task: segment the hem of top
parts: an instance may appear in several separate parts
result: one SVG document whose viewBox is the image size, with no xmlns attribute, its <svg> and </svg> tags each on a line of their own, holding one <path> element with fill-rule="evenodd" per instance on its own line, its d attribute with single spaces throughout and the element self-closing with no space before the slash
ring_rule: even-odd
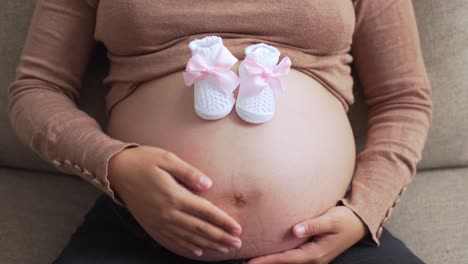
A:
<svg viewBox="0 0 468 264">
<path fill-rule="evenodd" d="M 325 82 L 323 81 L 315 75 L 308 71 L 301 68 L 293 68 L 305 74 L 310 77 L 317 82 L 328 92 L 338 100 L 341 104 L 346 114 L 347 113 L 349 112 L 350 106 L 343 96 L 339 94 L 336 90 L 331 87 Z"/>
<path fill-rule="evenodd" d="M 111 87 L 110 90 L 106 95 L 106 108 L 105 113 L 106 111 L 106 117 L 108 118 L 111 116 L 112 112 L 117 105 L 122 102 L 127 98 L 135 91 L 139 88 L 139 87 L 144 81 L 137 81 L 139 82 L 134 82 L 130 87 L 125 94 L 113 102 L 109 102 L 110 93 L 112 93 L 115 87 Z"/>
</svg>

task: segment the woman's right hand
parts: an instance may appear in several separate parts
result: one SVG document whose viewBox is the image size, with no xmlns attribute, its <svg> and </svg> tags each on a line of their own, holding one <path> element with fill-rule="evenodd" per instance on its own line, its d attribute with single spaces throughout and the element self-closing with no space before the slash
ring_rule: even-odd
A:
<svg viewBox="0 0 468 264">
<path fill-rule="evenodd" d="M 109 162 L 108 178 L 112 188 L 125 204 L 130 212 L 148 234 L 156 240 L 164 238 L 169 241 L 176 243 L 182 248 L 186 248 L 199 257 L 202 253 L 202 247 L 208 247 L 226 253 L 230 245 L 240 249 L 241 242 L 239 236 L 242 230 L 239 223 L 225 212 L 206 199 L 193 193 L 181 183 L 197 190 L 203 191 L 211 187 L 202 188 L 199 184 L 204 174 L 183 160 L 173 153 L 160 148 L 145 145 L 125 149 L 113 156 Z M 234 245 L 233 241 L 239 241 L 239 246 Z"/>
</svg>

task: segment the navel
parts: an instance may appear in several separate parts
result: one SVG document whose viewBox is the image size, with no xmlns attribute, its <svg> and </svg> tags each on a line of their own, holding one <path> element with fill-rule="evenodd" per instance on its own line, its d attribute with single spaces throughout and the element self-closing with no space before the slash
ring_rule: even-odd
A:
<svg viewBox="0 0 468 264">
<path fill-rule="evenodd" d="M 242 207 L 246 205 L 247 203 L 247 202 L 244 195 L 240 192 L 235 192 L 233 195 L 233 201 L 234 205 L 238 207 Z"/>
</svg>

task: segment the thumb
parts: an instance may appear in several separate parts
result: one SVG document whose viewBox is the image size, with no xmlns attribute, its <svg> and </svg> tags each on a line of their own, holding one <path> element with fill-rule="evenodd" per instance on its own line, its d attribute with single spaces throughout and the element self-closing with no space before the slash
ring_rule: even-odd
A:
<svg viewBox="0 0 468 264">
<path fill-rule="evenodd" d="M 322 215 L 316 218 L 307 220 L 294 226 L 293 229 L 293 234 L 297 237 L 308 237 L 326 233 L 335 232 L 335 225 L 333 221 L 330 216 L 326 215 Z"/>
<path fill-rule="evenodd" d="M 187 185 L 198 190 L 205 190 L 211 188 L 212 184 L 212 180 L 207 176 L 199 170 L 180 158 L 175 154 L 171 152 L 166 152 L 163 157 L 159 165 L 160 168 L 167 171 L 169 173 L 174 177 Z"/>
</svg>

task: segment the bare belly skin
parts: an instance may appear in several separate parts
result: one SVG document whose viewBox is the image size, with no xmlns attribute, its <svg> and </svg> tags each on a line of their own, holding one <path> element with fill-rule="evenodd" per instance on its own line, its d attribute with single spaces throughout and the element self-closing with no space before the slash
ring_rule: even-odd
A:
<svg viewBox="0 0 468 264">
<path fill-rule="evenodd" d="M 110 136 L 121 140 L 159 147 L 173 152 L 208 175 L 213 181 L 212 189 L 197 194 L 207 199 L 236 219 L 243 228 L 241 249 L 233 249 L 227 254 L 205 248 L 202 256 L 198 257 L 174 246 L 170 241 L 157 241 L 167 249 L 188 258 L 208 261 L 247 258 L 284 251 L 295 248 L 306 242 L 308 238 L 294 238 L 292 228 L 295 224 L 321 214 L 344 196 L 351 180 L 355 164 L 355 143 L 351 127 L 346 113 L 340 102 L 317 81 L 291 67 L 289 74 L 283 78 L 288 86 L 284 94 L 276 93 L 276 113 L 271 121 L 258 125 L 247 123 L 238 117 L 234 108 L 228 116 L 214 121 L 203 120 L 194 113 L 193 88 L 184 85 L 181 71 L 142 84 L 131 94 L 114 107 L 109 119 L 107 130 Z M 238 74 L 239 60 L 232 69 Z"/>
</svg>

